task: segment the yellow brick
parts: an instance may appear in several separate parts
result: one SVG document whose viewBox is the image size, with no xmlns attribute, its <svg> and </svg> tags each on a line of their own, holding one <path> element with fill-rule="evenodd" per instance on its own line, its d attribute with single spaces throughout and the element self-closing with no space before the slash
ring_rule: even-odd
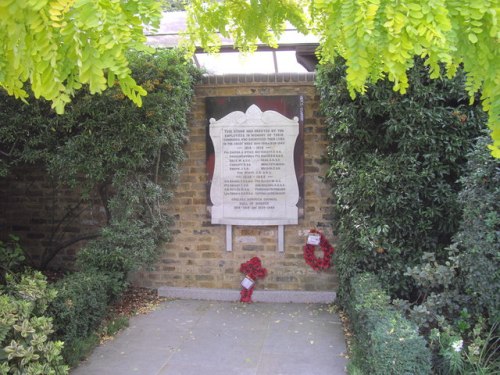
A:
<svg viewBox="0 0 500 375">
<path fill-rule="evenodd" d="M 192 116 L 190 139 L 185 148 L 187 155 L 176 191 L 176 197 L 166 210 L 178 216 L 174 227 L 177 231 L 171 242 L 165 244 L 161 270 L 154 272 L 143 271 L 140 276 L 143 284 L 159 286 L 164 285 L 185 287 L 238 288 L 243 276 L 239 270 L 240 264 L 255 256 L 259 256 L 269 273 L 268 278 L 258 282 L 258 288 L 290 290 L 335 290 L 337 283 L 334 271 L 319 274 L 306 265 L 303 259 L 303 248 L 306 239 L 305 234 L 317 224 L 325 221 L 324 216 L 331 212 L 331 204 L 328 200 L 330 188 L 321 181 L 329 166 L 320 163 L 320 158 L 326 154 L 326 128 L 318 114 L 319 99 L 312 82 L 263 83 L 229 84 L 197 87 Z M 305 181 L 305 218 L 299 220 L 299 225 L 285 227 L 285 254 L 277 252 L 277 230 L 275 226 L 257 227 L 233 226 L 233 252 L 225 252 L 225 225 L 211 225 L 207 210 L 206 133 L 205 96 L 265 95 L 304 95 L 306 123 L 310 132 L 305 135 L 304 153 L 306 170 Z M 255 237 L 255 242 L 238 243 L 238 237 Z M 175 260 L 181 263 L 168 263 Z M 329 229 L 326 234 L 331 238 Z"/>
</svg>

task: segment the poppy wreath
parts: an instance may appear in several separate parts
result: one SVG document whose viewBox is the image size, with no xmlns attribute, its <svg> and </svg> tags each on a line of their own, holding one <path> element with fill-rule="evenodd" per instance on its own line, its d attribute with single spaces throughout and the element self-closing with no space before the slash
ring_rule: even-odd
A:
<svg viewBox="0 0 500 375">
<path fill-rule="evenodd" d="M 240 265 L 240 272 L 244 273 L 248 277 L 254 281 L 265 278 L 267 275 L 267 269 L 262 267 L 261 260 L 257 257 L 253 257 L 248 261 Z M 252 303 L 252 296 L 255 284 L 253 284 L 249 289 L 243 288 L 240 293 L 241 297 L 239 302 Z"/>
<path fill-rule="evenodd" d="M 314 253 L 315 249 L 315 245 L 308 244 L 307 241 L 304 249 L 304 258 L 306 262 L 313 270 L 317 271 L 321 271 L 330 268 L 331 260 L 332 256 L 334 252 L 334 249 L 322 233 L 314 229 L 309 232 L 311 233 L 315 233 L 320 235 L 320 241 L 319 245 L 323 253 L 323 258 L 317 258 Z"/>
</svg>

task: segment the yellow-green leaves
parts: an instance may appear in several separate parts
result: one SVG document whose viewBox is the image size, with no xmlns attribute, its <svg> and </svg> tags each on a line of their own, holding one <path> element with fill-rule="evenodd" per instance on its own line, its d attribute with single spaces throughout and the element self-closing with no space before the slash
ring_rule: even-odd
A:
<svg viewBox="0 0 500 375">
<path fill-rule="evenodd" d="M 107 80 L 112 75 L 121 86 L 124 93 L 138 105 L 142 104 L 141 97 L 146 95 L 146 91 L 139 87 L 130 76 L 130 71 L 125 55 L 129 49 L 144 49 L 145 37 L 143 33 L 143 26 L 157 27 L 161 16 L 160 3 L 156 0 L 2 0 L 0 4 L 0 85 L 10 94 L 20 98 L 27 97 L 23 86 L 28 81 L 36 97 L 42 97 L 53 102 L 53 108 L 61 114 L 74 92 L 84 84 L 89 86 L 91 93 L 99 93 L 116 82 Z"/>
<path fill-rule="evenodd" d="M 494 143 L 491 147 L 493 155 L 500 158 L 500 58 L 498 16 L 500 12 L 500 0 L 317 0 L 310 2 L 295 0 L 280 1 L 212 0 L 193 0 L 189 8 L 189 29 L 191 40 L 205 48 L 216 48 L 219 39 L 216 32 L 220 32 L 225 37 L 233 37 L 238 48 L 248 49 L 259 40 L 268 43 L 277 40 L 272 36 L 279 36 L 280 27 L 272 27 L 287 20 L 302 31 L 308 25 L 320 38 L 319 54 L 322 62 L 331 62 L 338 56 L 345 58 L 347 66 L 347 84 L 352 97 L 365 91 L 366 82 L 385 77 L 394 82 L 394 90 L 405 93 L 408 88 L 407 70 L 413 65 L 414 56 L 425 57 L 432 78 L 440 77 L 442 64 L 448 76 L 453 76 L 458 66 L 462 63 L 467 74 L 467 91 L 472 99 L 480 91 L 484 109 L 489 113 L 489 125 Z"/>
<path fill-rule="evenodd" d="M 187 33 L 193 41 L 199 41 L 204 48 L 210 51 L 217 51 L 221 43 L 221 37 L 232 37 L 235 45 L 240 49 L 246 51 L 253 51 L 257 43 L 261 42 L 276 47 L 277 39 L 285 27 L 285 22 L 289 21 L 297 27 L 300 31 L 307 32 L 307 17 L 305 11 L 309 2 L 304 0 L 281 1 L 269 0 L 252 1 L 240 0 L 225 1 L 209 0 L 193 0 L 188 3 Z M 189 47 L 194 48 L 193 43 Z"/>
</svg>

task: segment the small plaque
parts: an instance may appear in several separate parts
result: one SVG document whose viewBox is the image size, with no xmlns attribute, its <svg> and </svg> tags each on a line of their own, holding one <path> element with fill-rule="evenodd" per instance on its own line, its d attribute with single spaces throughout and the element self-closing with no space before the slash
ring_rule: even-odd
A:
<svg viewBox="0 0 500 375">
<path fill-rule="evenodd" d="M 242 280 L 241 285 L 242 287 L 248 290 L 249 289 L 255 284 L 255 281 L 249 277 L 247 276 Z"/>
<path fill-rule="evenodd" d="M 309 245 L 313 245 L 315 246 L 320 244 L 320 240 L 321 238 L 320 234 L 315 233 L 311 233 L 308 235 L 307 244 Z"/>
</svg>

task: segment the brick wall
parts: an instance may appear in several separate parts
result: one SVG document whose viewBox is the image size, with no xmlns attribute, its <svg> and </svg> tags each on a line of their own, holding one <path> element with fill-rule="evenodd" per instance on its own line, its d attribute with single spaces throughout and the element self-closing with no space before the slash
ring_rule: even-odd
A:
<svg viewBox="0 0 500 375">
<path fill-rule="evenodd" d="M 327 165 L 321 162 L 326 152 L 326 130 L 318 113 L 319 99 L 315 90 L 313 73 L 299 74 L 207 76 L 197 88 L 190 127 L 189 142 L 186 147 L 187 159 L 183 165 L 179 184 L 173 201 L 168 210 L 175 218 L 173 242 L 165 244 L 162 256 L 152 271 L 138 272 L 133 278 L 135 282 L 150 287 L 171 286 L 239 289 L 239 284 L 243 276 L 239 271 L 239 265 L 254 256 L 259 256 L 268 271 L 268 277 L 259 281 L 258 288 L 274 290 L 336 290 L 337 281 L 334 270 L 318 273 L 305 264 L 303 257 L 303 248 L 309 228 L 321 229 L 334 245 L 331 230 L 331 208 L 329 187 L 320 180 L 326 173 Z M 217 96 L 249 96 L 253 95 L 264 96 L 289 95 L 302 95 L 304 99 L 304 144 L 305 196 L 304 218 L 296 225 L 285 226 L 285 252 L 280 254 L 277 250 L 277 226 L 264 227 L 233 226 L 233 251 L 227 253 L 225 245 L 225 225 L 212 225 L 206 209 L 207 184 L 206 157 L 206 125 L 205 98 Z M 318 257 L 322 255 L 318 247 Z"/>
<path fill-rule="evenodd" d="M 79 195 L 73 189 L 57 187 L 56 183 L 39 166 L 27 165 L 12 170 L 7 177 L 0 178 L 0 240 L 7 240 L 11 234 L 20 238 L 21 245 L 28 253 L 30 263 L 37 267 L 40 266 L 40 258 L 43 251 L 49 248 L 56 248 L 63 244 L 68 243 L 96 232 L 96 228 L 105 225 L 106 215 L 97 197 L 84 205 L 80 203 Z M 61 268 L 68 269 L 72 268 L 76 252 L 86 241 L 81 241 L 63 249 L 54 259 L 48 267 L 55 269 Z M 71 219 L 73 213 L 77 214 L 75 220 Z"/>
<path fill-rule="evenodd" d="M 321 180 L 326 173 L 327 165 L 322 163 L 327 144 L 325 127 L 318 113 L 319 99 L 315 91 L 313 74 L 279 74 L 275 75 L 243 75 L 209 76 L 197 87 L 190 126 L 191 132 L 186 148 L 187 158 L 183 165 L 179 184 L 168 210 L 175 218 L 173 241 L 164 245 L 162 255 L 152 271 L 139 272 L 132 277 L 137 284 L 150 287 L 168 286 L 222 288 L 239 289 L 239 284 L 243 276 L 239 271 L 239 265 L 254 256 L 259 256 L 268 270 L 268 278 L 259 281 L 258 288 L 276 290 L 336 290 L 337 281 L 334 269 L 319 274 L 305 264 L 302 253 L 309 228 L 317 228 L 323 231 L 332 244 L 330 190 Z M 253 96 L 265 96 L 288 95 L 302 95 L 304 99 L 304 146 L 305 194 L 304 217 L 300 219 L 298 225 L 285 226 L 285 253 L 277 252 L 277 227 L 233 227 L 233 252 L 225 252 L 225 225 L 211 225 L 206 206 L 207 187 L 206 154 L 206 129 L 205 98 L 211 96 Z M 7 178 L 0 178 L 0 240 L 10 233 L 18 234 L 24 247 L 31 249 L 36 261 L 39 251 L 48 245 L 53 230 L 57 228 L 57 221 L 67 213 L 66 208 L 76 203 L 76 195 L 69 189 L 56 190 L 50 180 L 39 168 L 31 167 L 15 171 Z M 60 237 L 54 239 L 59 243 L 92 231 L 105 222 L 105 215 L 97 199 L 92 206 L 87 207 L 80 219 L 59 230 Z M 63 251 L 50 266 L 71 267 L 75 252 L 83 243 L 78 244 Z"/>
</svg>

